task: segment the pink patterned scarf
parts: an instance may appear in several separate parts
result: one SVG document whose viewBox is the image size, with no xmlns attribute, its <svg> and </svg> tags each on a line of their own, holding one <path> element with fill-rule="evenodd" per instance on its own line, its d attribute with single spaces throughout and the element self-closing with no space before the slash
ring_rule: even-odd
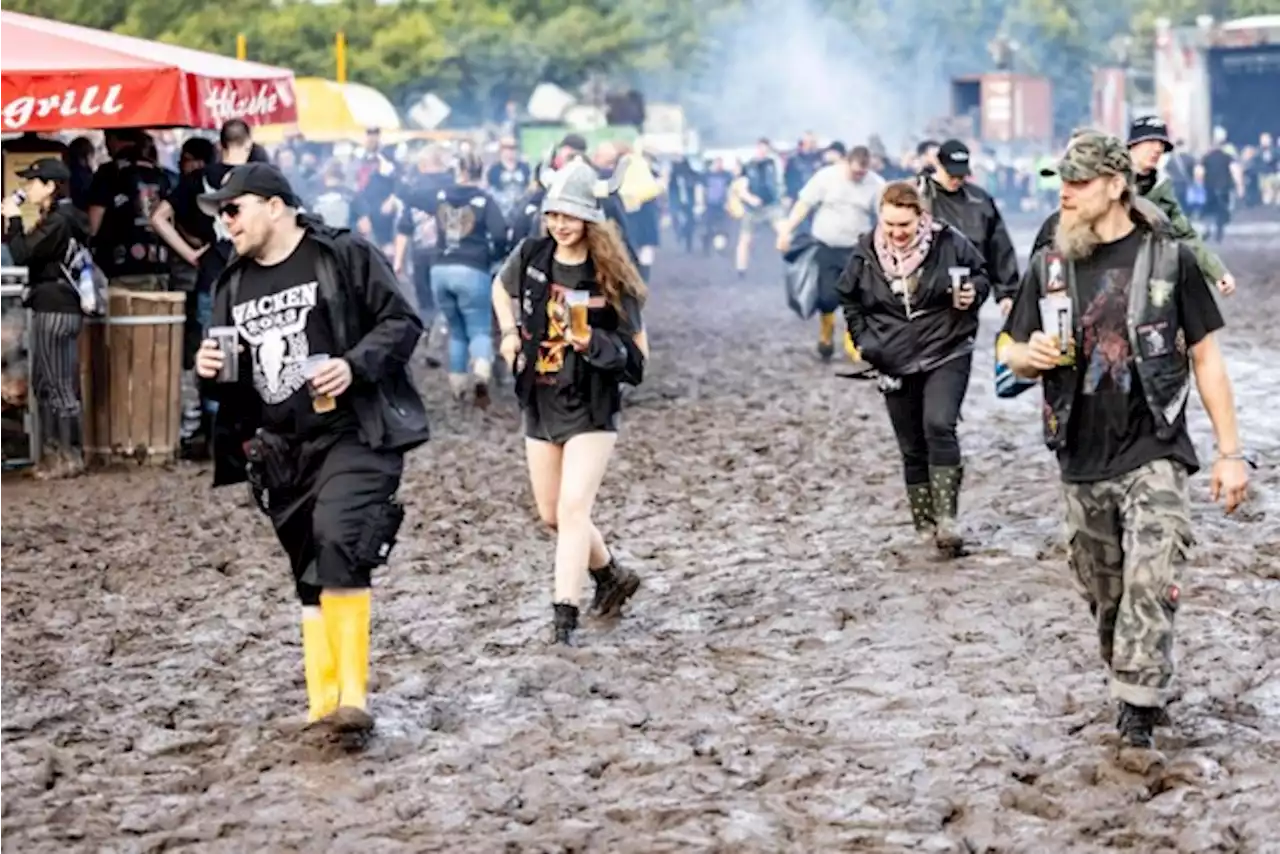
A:
<svg viewBox="0 0 1280 854">
<path fill-rule="evenodd" d="M 888 239 L 881 224 L 877 224 L 874 235 L 874 244 L 879 262 L 889 280 L 910 278 L 919 268 L 928 254 L 934 234 L 933 220 L 929 213 L 922 213 L 919 220 L 915 237 L 905 249 L 898 249 Z"/>
</svg>

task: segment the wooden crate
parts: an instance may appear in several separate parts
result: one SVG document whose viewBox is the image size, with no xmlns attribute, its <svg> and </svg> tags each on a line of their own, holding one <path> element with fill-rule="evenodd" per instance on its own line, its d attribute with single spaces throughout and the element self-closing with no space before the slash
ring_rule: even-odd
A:
<svg viewBox="0 0 1280 854">
<path fill-rule="evenodd" d="M 84 415 L 84 449 L 87 462 L 98 465 L 125 462 L 162 465 L 176 459 L 181 416 L 180 387 L 185 309 L 185 293 L 131 291 L 113 287 L 108 291 L 109 317 L 87 322 L 81 337 L 81 385 Z"/>
</svg>

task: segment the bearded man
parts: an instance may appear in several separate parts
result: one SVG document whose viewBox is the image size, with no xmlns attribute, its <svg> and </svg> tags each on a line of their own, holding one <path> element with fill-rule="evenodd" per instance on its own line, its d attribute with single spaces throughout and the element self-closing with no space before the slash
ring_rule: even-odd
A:
<svg viewBox="0 0 1280 854">
<path fill-rule="evenodd" d="M 1016 375 L 1043 380 L 1045 442 L 1056 454 L 1061 469 L 1072 572 L 1095 618 L 1102 658 L 1111 673 L 1111 695 L 1119 704 L 1118 728 L 1124 745 L 1149 749 L 1174 675 L 1174 618 L 1181 600 L 1180 566 L 1192 541 L 1187 480 L 1200 466 L 1184 420 L 1192 375 L 1213 425 L 1217 446 L 1210 484 L 1212 499 L 1224 498 L 1228 514 L 1245 499 L 1247 479 L 1231 386 L 1215 333 L 1224 326 L 1211 289 L 1192 252 L 1134 208 L 1134 170 L 1128 149 L 1117 137 L 1086 131 L 1072 140 L 1056 169 L 1062 179 L 1061 216 L 1052 245 L 1035 252 L 1003 331 L 1012 338 L 1003 355 Z"/>
</svg>

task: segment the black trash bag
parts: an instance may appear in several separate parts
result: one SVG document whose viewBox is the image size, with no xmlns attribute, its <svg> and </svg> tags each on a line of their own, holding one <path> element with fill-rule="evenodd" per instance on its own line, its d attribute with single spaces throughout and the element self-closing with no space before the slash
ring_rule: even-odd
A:
<svg viewBox="0 0 1280 854">
<path fill-rule="evenodd" d="M 819 244 L 806 235 L 801 235 L 794 243 L 788 252 L 784 254 L 787 303 L 793 312 L 802 319 L 807 320 L 813 316 L 822 297 L 821 267 L 818 258 Z"/>
</svg>

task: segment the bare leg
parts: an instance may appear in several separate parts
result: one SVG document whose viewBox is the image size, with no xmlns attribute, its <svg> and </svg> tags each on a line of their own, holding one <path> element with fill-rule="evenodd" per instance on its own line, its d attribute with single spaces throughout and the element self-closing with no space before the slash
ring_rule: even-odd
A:
<svg viewBox="0 0 1280 854">
<path fill-rule="evenodd" d="M 578 605 L 593 550 L 593 542 L 599 535 L 592 524 L 591 515 L 597 493 L 604 476 L 617 437 L 617 433 L 601 431 L 574 436 L 564 445 L 560 486 L 556 512 L 558 527 L 558 536 L 555 565 L 555 587 L 554 602 Z M 598 544 L 604 548 L 602 537 Z"/>
</svg>

